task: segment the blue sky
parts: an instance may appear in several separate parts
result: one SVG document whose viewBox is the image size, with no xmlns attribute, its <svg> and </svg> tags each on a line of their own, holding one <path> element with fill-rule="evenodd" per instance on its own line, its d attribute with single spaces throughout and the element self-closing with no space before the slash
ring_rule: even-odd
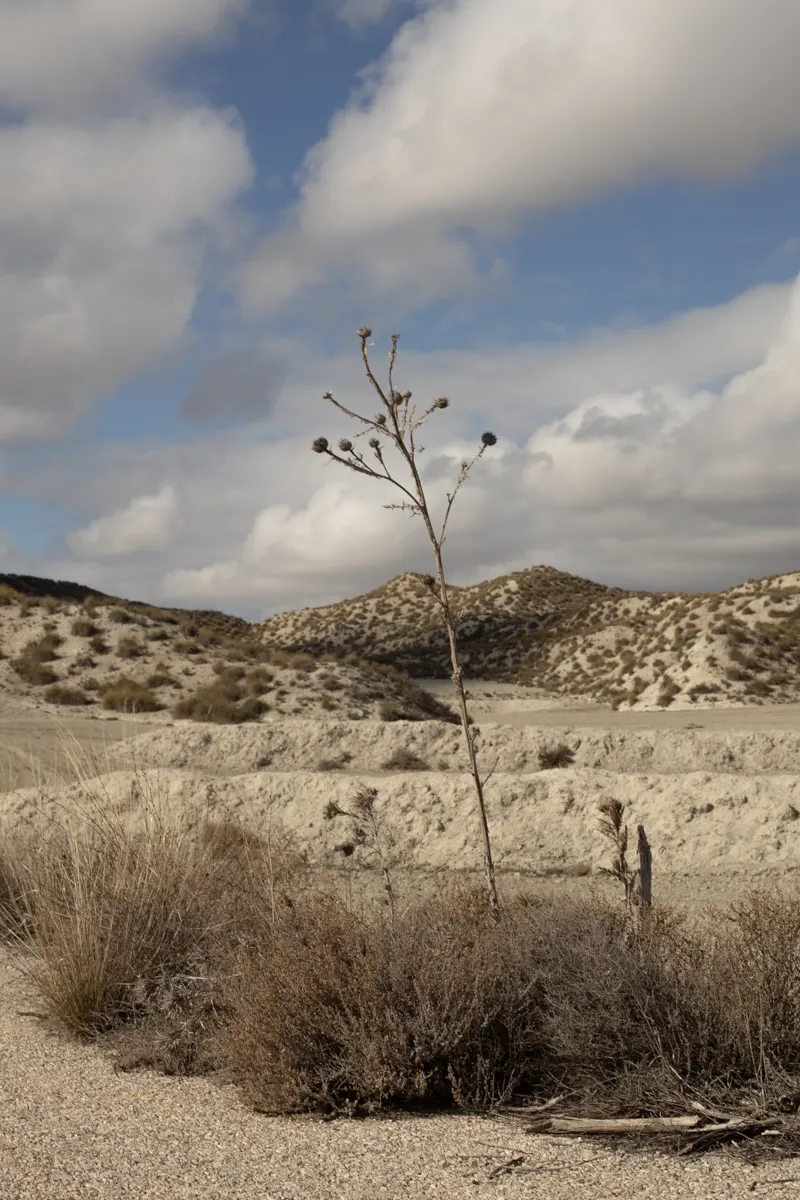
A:
<svg viewBox="0 0 800 1200">
<path fill-rule="evenodd" d="M 296 0 L 106 0 L 0 0 L 0 570 L 55 575 L 154 602 L 220 608 L 251 617 L 351 596 L 407 569 L 430 569 L 422 524 L 382 508 L 391 492 L 310 453 L 311 438 L 346 434 L 348 424 L 320 398 L 327 388 L 369 415 L 375 408 L 359 365 L 356 326 L 372 326 L 376 369 L 383 369 L 391 332 L 401 333 L 398 378 L 424 402 L 446 393 L 452 406 L 430 419 L 423 462 L 432 497 L 442 497 L 486 426 L 500 439 L 475 470 L 452 515 L 446 558 L 453 582 L 466 583 L 541 562 L 622 587 L 702 590 L 800 567 L 800 298 L 800 80 L 794 67 L 800 12 L 793 1 L 680 0 Z"/>
</svg>

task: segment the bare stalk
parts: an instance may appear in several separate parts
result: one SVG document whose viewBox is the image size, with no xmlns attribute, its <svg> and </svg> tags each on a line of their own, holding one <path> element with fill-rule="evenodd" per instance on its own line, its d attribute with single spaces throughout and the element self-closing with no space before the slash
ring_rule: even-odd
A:
<svg viewBox="0 0 800 1200">
<path fill-rule="evenodd" d="M 432 546 L 437 576 L 425 576 L 424 580 L 441 610 L 448 637 L 452 677 L 457 693 L 460 717 L 478 804 L 483 849 L 484 869 L 490 909 L 495 917 L 499 911 L 499 906 L 489 827 L 484 796 L 485 781 L 481 777 L 477 761 L 474 732 L 471 728 L 456 635 L 456 622 L 448 593 L 442 555 L 445 532 L 454 500 L 474 464 L 488 447 L 496 444 L 497 438 L 492 432 L 483 432 L 479 449 L 470 461 L 463 461 L 452 493 L 447 493 L 447 504 L 440 532 L 436 533 L 416 461 L 425 448 L 416 444 L 415 433 L 434 411 L 448 408 L 449 400 L 445 397 L 438 398 L 418 417 L 415 406 L 410 406 L 411 391 L 399 392 L 394 387 L 393 376 L 399 335 L 392 335 L 392 347 L 389 357 L 388 386 L 385 392 L 378 382 L 369 363 L 367 341 L 372 332 L 368 327 L 357 330 L 367 379 L 379 397 L 383 411 L 370 418 L 348 408 L 327 391 L 323 397 L 346 415 L 363 425 L 356 438 L 372 432 L 368 442 L 377 466 L 372 466 L 349 438 L 342 438 L 338 444 L 339 454 L 332 450 L 327 438 L 317 437 L 312 444 L 313 450 L 361 474 L 388 482 L 400 490 L 406 498 L 401 504 L 385 504 L 386 508 L 404 510 L 421 517 Z M 386 464 L 381 436 L 388 438 L 400 454 L 411 476 L 409 488 L 392 476 Z"/>
</svg>

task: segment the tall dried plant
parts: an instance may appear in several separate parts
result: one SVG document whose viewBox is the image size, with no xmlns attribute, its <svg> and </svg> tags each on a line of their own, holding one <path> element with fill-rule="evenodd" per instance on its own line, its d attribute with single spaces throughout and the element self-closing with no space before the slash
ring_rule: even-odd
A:
<svg viewBox="0 0 800 1200">
<path fill-rule="evenodd" d="M 369 418 L 341 404 L 328 390 L 323 397 L 346 415 L 363 425 L 356 439 L 370 433 L 368 444 L 377 465 L 371 466 L 349 438 L 338 441 L 338 453 L 332 449 L 327 438 L 318 436 L 312 443 L 313 450 L 359 473 L 374 479 L 388 481 L 408 498 L 401 503 L 384 505 L 386 509 L 400 509 L 422 517 L 433 551 L 437 577 L 427 575 L 424 579 L 441 610 L 448 637 L 453 681 L 457 692 L 461 721 L 479 810 L 486 884 L 491 912 L 496 916 L 499 906 L 489 827 L 484 796 L 484 783 L 478 767 L 475 742 L 476 733 L 471 726 L 457 643 L 456 623 L 447 588 L 442 553 L 446 528 L 455 497 L 475 463 L 498 440 L 492 432 L 484 432 L 477 452 L 470 461 L 463 460 L 453 492 L 447 494 L 447 505 L 439 534 L 435 530 L 416 460 L 424 448 L 416 444 L 415 433 L 434 411 L 446 409 L 449 405 L 447 397 L 438 397 L 420 416 L 410 403 L 412 392 L 395 390 L 393 376 L 399 335 L 393 333 L 388 370 L 388 386 L 385 392 L 376 379 L 369 362 L 366 343 L 373 333 L 368 327 L 357 330 L 366 376 L 380 400 L 384 410 Z M 411 485 L 407 487 L 390 473 L 385 457 L 385 444 L 381 438 L 394 445 L 411 476 Z"/>
</svg>

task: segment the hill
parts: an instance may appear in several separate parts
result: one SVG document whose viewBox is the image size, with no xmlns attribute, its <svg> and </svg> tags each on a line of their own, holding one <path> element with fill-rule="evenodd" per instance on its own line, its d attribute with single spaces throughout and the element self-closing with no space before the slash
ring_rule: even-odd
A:
<svg viewBox="0 0 800 1200">
<path fill-rule="evenodd" d="M 265 721 L 284 716 L 394 720 L 455 719 L 451 709 L 394 668 L 348 655 L 345 662 L 335 655 L 289 652 L 265 644 L 246 620 L 215 612 L 161 608 L 107 596 L 76 584 L 6 574 L 0 582 L 0 695 L 15 705 L 55 710 L 66 707 L 107 715 L 118 712 L 153 721 L 189 720 L 227 724 Z"/>
<path fill-rule="evenodd" d="M 617 708 L 689 707 L 696 704 L 783 702 L 800 700 L 800 572 L 753 580 L 719 593 L 645 592 L 606 586 L 542 565 L 467 587 L 449 589 L 459 621 L 459 643 L 466 677 L 539 687 L 558 697 L 580 694 Z M 275 615 L 259 625 L 260 638 L 268 645 L 314 653 L 351 651 L 373 661 L 391 663 L 416 678 L 442 678 L 450 674 L 449 653 L 438 607 L 422 575 L 406 573 L 359 597 L 324 606 Z"/>
</svg>

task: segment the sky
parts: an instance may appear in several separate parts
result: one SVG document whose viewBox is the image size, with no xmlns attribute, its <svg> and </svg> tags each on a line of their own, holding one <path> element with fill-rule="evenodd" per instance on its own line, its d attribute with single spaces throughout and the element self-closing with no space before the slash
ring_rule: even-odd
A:
<svg viewBox="0 0 800 1200">
<path fill-rule="evenodd" d="M 252 619 L 356 596 L 403 572 L 432 570 L 431 548 L 419 517 L 384 507 L 404 499 L 389 482 L 365 478 L 310 450 L 313 438 L 353 436 L 357 428 L 323 394 L 370 418 L 380 405 L 363 372 L 357 328 L 371 327 L 370 362 L 384 383 L 392 333 L 399 334 L 395 382 L 423 412 L 439 395 L 451 401 L 426 421 L 419 467 L 435 520 L 485 429 L 497 435 L 455 499 L 443 554 L 449 580 L 460 586 L 542 563 L 607 584 L 638 589 L 705 591 L 800 567 L 800 4 L 790 0 L 380 0 L 0 0 L 0 571 L 68 579 L 150 603 L 219 609 Z M 406 484 L 403 464 L 387 452 L 389 468 Z"/>
</svg>

